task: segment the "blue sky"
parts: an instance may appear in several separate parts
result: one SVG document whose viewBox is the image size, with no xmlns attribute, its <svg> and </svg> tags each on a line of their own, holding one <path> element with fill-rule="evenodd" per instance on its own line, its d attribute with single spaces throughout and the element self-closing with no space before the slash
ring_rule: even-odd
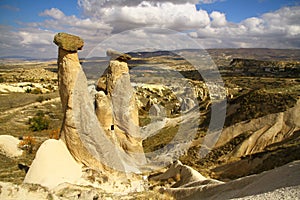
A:
<svg viewBox="0 0 300 200">
<path fill-rule="evenodd" d="M 53 35 L 59 31 L 69 32 L 81 36 L 86 42 L 86 50 L 91 49 L 98 43 L 116 34 L 128 31 L 137 42 L 142 42 L 143 38 L 151 38 L 151 33 L 144 30 L 134 30 L 138 28 L 149 27 L 166 28 L 183 33 L 197 41 L 205 48 L 300 48 L 300 0 L 200 0 L 154 0 L 150 1 L 135 0 L 37 0 L 0 0 L 0 57 L 19 55 L 29 56 L 33 54 L 42 57 L 54 56 L 56 51 L 52 44 Z M 161 32 L 162 39 L 166 36 Z M 158 31 L 154 34 L 159 35 Z"/>
<path fill-rule="evenodd" d="M 218 11 L 226 13 L 226 14 L 228 21 L 237 22 L 239 22 L 247 18 L 252 17 L 256 17 L 268 12 L 277 10 L 285 6 L 292 6 L 296 5 L 300 3 L 300 1 L 294 0 L 229 0 L 225 1 L 222 1 L 210 4 L 200 4 L 201 8 L 210 12 L 214 11 Z"/>
<path fill-rule="evenodd" d="M 67 15 L 79 15 L 80 9 L 75 0 L 37 0 L 39 1 L 33 0 L 0 0 L 1 20 L 1 24 L 16 26 L 19 26 L 19 22 L 20 23 L 40 22 L 44 20 L 44 17 L 38 15 L 42 12 L 46 9 L 53 8 L 58 8 L 63 11 Z"/>
<path fill-rule="evenodd" d="M 44 17 L 38 15 L 46 9 L 53 8 L 58 8 L 62 11 L 67 15 L 75 15 L 79 17 L 82 15 L 82 11 L 75 0 L 24 0 L 0 0 L 1 20 L 1 24 L 19 26 L 19 22 L 27 23 L 32 22 L 40 22 L 44 20 Z M 214 3 L 207 4 L 199 3 L 200 8 L 206 10 L 209 12 L 218 11 L 226 13 L 228 21 L 239 22 L 246 18 L 259 16 L 267 12 L 274 11 L 284 6 L 288 6 L 299 5 L 300 1 L 294 0 L 228 0 L 226 1 L 218 1 Z"/>
</svg>

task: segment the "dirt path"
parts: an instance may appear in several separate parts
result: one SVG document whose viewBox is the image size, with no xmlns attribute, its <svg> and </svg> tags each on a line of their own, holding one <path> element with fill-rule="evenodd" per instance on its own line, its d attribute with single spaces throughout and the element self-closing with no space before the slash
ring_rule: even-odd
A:
<svg viewBox="0 0 300 200">
<path fill-rule="evenodd" d="M 16 107 L 18 108 L 13 108 L 3 112 L 2 113 L 0 117 L 0 119 L 6 117 L 8 115 L 13 114 L 20 111 L 27 109 L 31 107 L 40 106 L 51 103 L 55 103 L 60 101 L 60 98 L 59 97 L 49 100 L 41 102 L 36 102 L 28 104 L 24 106 Z"/>
</svg>

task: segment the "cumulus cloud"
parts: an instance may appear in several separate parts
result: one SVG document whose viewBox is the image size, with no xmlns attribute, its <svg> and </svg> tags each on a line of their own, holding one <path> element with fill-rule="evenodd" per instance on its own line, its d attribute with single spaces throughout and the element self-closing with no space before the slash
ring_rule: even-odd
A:
<svg viewBox="0 0 300 200">
<path fill-rule="evenodd" d="M 153 26 L 173 29 L 181 31 L 179 30 L 193 29 L 206 26 L 210 23 L 210 19 L 208 13 L 203 10 L 197 11 L 194 5 L 188 4 L 179 5 L 171 3 L 163 3 L 154 5 L 150 3 L 144 2 L 135 7 L 129 7 L 127 6 L 123 7 L 103 8 L 98 11 L 101 13 L 101 19 L 105 22 L 110 24 L 114 28 L 114 32 L 120 32 L 129 29 L 133 28 L 149 26 Z"/>
<path fill-rule="evenodd" d="M 85 12 L 89 12 L 88 13 L 96 10 L 97 8 L 102 7 L 111 7 L 115 6 L 119 7 L 126 6 L 136 6 L 142 3 L 143 2 L 145 2 L 145 0 L 78 0 L 78 4 L 83 8 Z M 153 4 L 159 3 L 163 3 L 167 2 L 175 4 L 183 4 L 188 3 L 195 4 L 199 2 L 199 0 L 152 0 L 148 2 L 150 2 Z M 204 2 L 214 1 L 218 1 L 216 0 L 204 0 Z M 202 0 L 200 0 L 201 3 Z"/>
<path fill-rule="evenodd" d="M 104 30 L 111 30 L 111 27 L 108 25 L 99 20 L 91 20 L 90 18 L 80 19 L 75 16 L 76 15 L 67 16 L 60 10 L 56 8 L 52 8 L 45 11 L 41 13 L 40 12 L 40 16 L 50 17 L 52 19 L 44 21 L 42 24 L 35 24 L 40 26 L 42 25 L 49 28 L 59 28 L 57 27 L 63 28 L 66 26 L 82 28 L 83 29 L 87 29 L 92 30 L 90 29 L 97 30 L 99 29 Z"/>
<path fill-rule="evenodd" d="M 39 14 L 46 19 L 41 22 L 35 22 L 23 24 L 24 27 L 13 30 L 11 27 L 4 26 L 0 26 L 0 51 L 2 56 L 9 54 L 14 55 L 18 53 L 24 55 L 33 55 L 39 57 L 56 57 L 57 47 L 52 42 L 54 34 L 62 31 L 81 36 L 85 41 L 84 54 L 88 54 L 98 44 L 112 37 L 118 36 L 122 35 L 123 41 L 116 40 L 117 42 L 116 46 L 121 46 L 134 47 L 139 46 L 151 46 L 151 40 L 160 41 L 165 41 L 169 46 L 176 47 L 176 41 L 168 39 L 180 35 L 184 35 L 188 36 L 202 45 L 206 48 L 238 48 L 242 47 L 246 48 L 250 47 L 283 48 L 300 48 L 300 44 L 299 40 L 300 36 L 300 6 L 289 7 L 285 7 L 273 12 L 266 13 L 260 16 L 246 19 L 238 23 L 229 22 L 226 18 L 226 13 L 215 11 L 209 13 L 205 10 L 201 10 L 197 11 L 195 5 L 190 1 L 148 1 L 130 0 L 130 4 L 126 6 L 121 6 L 129 0 L 118 1 L 123 2 L 116 6 L 107 6 L 117 1 L 113 1 L 79 0 L 80 5 L 85 12 L 84 17 L 78 17 L 74 15 L 67 16 L 59 9 L 55 8 L 47 9 Z M 171 36 L 169 32 L 164 30 L 164 28 L 174 30 Z M 157 28 L 144 29 L 144 27 L 155 27 Z M 205 4 L 213 1 L 201 1 Z M 123 31 L 127 31 L 124 37 Z"/>
<path fill-rule="evenodd" d="M 88 49 L 92 48 L 98 42 L 104 39 L 110 35 L 112 31 L 112 27 L 99 19 L 84 18 L 82 19 L 77 17 L 73 15 L 67 16 L 60 10 L 56 8 L 52 8 L 44 11 L 39 15 L 44 16 L 49 18 L 40 23 L 34 23 L 30 25 L 37 28 L 42 27 L 48 30 L 56 30 L 56 32 L 66 32 L 77 35 L 81 36 L 85 41 L 86 45 L 85 46 L 84 51 L 88 51 Z"/>
<path fill-rule="evenodd" d="M 41 29 L 29 28 L 23 28 L 18 31 L 13 31 L 12 27 L 6 26 L 1 26 L 0 29 L 1 34 L 0 35 L 0 56 L 13 56 L 20 55 L 30 57 L 49 57 L 49 56 L 53 57 L 57 54 L 54 48 L 51 48 L 51 44 L 53 37 L 54 32 L 50 31 L 46 31 Z"/>
<path fill-rule="evenodd" d="M 211 19 L 212 17 L 212 21 L 211 25 L 215 27 L 225 26 L 227 23 L 226 17 L 224 13 L 216 12 L 218 11 L 213 11 L 210 15 Z"/>
<path fill-rule="evenodd" d="M 285 7 L 273 12 L 266 13 L 259 17 L 254 17 L 246 19 L 239 23 L 234 24 L 234 23 L 225 22 L 224 16 L 220 17 L 220 13 L 210 14 L 210 17 L 213 19 L 210 25 L 204 28 L 198 28 L 197 35 L 201 42 L 206 44 L 207 47 L 243 47 L 247 48 L 252 47 L 275 48 L 300 48 L 300 43 L 298 39 L 300 36 L 300 22 L 296 20 L 300 18 L 300 9 L 299 5 L 294 7 Z M 209 42 L 205 39 L 210 39 Z M 217 22 L 223 22 L 221 23 L 215 23 Z M 226 26 L 223 26 L 224 22 Z"/>
</svg>

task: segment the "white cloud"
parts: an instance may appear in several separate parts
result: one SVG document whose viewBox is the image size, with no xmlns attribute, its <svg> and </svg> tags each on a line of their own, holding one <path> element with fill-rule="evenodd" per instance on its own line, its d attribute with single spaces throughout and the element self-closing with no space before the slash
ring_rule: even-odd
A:
<svg viewBox="0 0 300 200">
<path fill-rule="evenodd" d="M 56 8 L 52 8 L 48 10 L 43 11 L 45 12 L 40 13 L 40 16 L 48 16 L 58 20 L 63 18 L 65 17 L 64 13 L 60 10 Z"/>
<path fill-rule="evenodd" d="M 107 23 L 114 27 L 114 32 L 119 32 L 133 28 L 149 26 L 153 26 L 166 28 L 170 28 L 176 30 L 180 30 L 193 29 L 206 26 L 210 23 L 210 19 L 208 13 L 203 10 L 197 11 L 194 5 L 188 4 L 179 5 L 171 3 L 152 4 L 144 2 L 135 7 L 130 7 L 126 6 L 124 7 L 102 8 L 99 11 L 102 20 Z"/>
<path fill-rule="evenodd" d="M 56 48 L 51 44 L 53 39 L 54 32 L 50 31 L 46 31 L 41 29 L 31 28 L 23 28 L 18 31 L 13 31 L 11 27 L 6 27 L 2 26 L 0 29 L 1 34 L 0 35 L 0 56 L 23 56 L 39 58 L 47 58 L 56 56 Z"/>
<path fill-rule="evenodd" d="M 213 11 L 210 15 L 211 19 L 212 17 L 212 21 L 211 25 L 215 27 L 218 27 L 225 26 L 227 23 L 226 17 L 224 13 L 216 12 L 218 11 Z"/>
<path fill-rule="evenodd" d="M 198 42 L 206 48 L 216 48 L 220 47 L 225 48 L 253 47 L 280 48 L 300 48 L 300 6 L 289 7 L 285 7 L 273 12 L 266 13 L 260 16 L 246 19 L 238 23 L 233 23 L 226 20 L 226 13 L 215 11 L 209 13 L 204 10 L 197 11 L 194 4 L 188 3 L 192 1 L 173 1 L 168 2 L 162 1 L 144 2 L 137 0 L 132 0 L 131 4 L 126 6 L 117 6 L 109 7 L 108 2 L 114 3 L 118 1 L 103 1 L 107 6 L 100 6 L 99 2 L 95 0 L 80 0 L 83 10 L 87 11 L 92 8 L 93 12 L 85 12 L 85 18 L 80 18 L 73 15 L 67 16 L 60 10 L 56 8 L 52 8 L 44 11 L 39 14 L 46 19 L 41 22 L 35 22 L 23 24 L 23 28 L 12 30 L 11 27 L 4 26 L 0 26 L 0 50 L 1 56 L 12 55 L 22 55 L 38 57 L 55 57 L 57 48 L 52 42 L 55 33 L 62 31 L 81 36 L 85 41 L 85 46 L 82 54 L 86 54 L 99 43 L 112 36 L 117 33 L 128 30 L 124 37 L 124 41 L 119 41 L 119 45 L 135 46 L 149 46 L 152 39 L 156 38 L 156 41 L 165 41 L 172 46 L 176 47 L 176 41 L 169 40 L 170 35 L 161 28 L 166 28 L 176 31 L 172 36 L 181 34 L 189 36 Z M 135 29 L 144 27 L 158 27 L 156 29 Z M 182 43 L 179 47 L 183 47 Z M 123 3 L 129 0 L 124 0 Z M 134 2 L 138 4 L 133 5 Z"/>
<path fill-rule="evenodd" d="M 67 16 L 60 10 L 56 8 L 52 8 L 50 9 L 45 11 L 39 14 L 42 16 L 50 17 L 52 19 L 44 21 L 44 22 L 36 25 L 40 26 L 43 25 L 43 26 L 55 29 L 56 28 L 63 28 L 66 26 L 74 27 L 92 30 L 90 29 L 97 30 L 99 29 L 104 30 L 111 30 L 111 27 L 108 25 L 99 20 L 94 19 L 94 20 L 89 19 L 91 18 L 80 19 L 75 16 L 76 15 Z"/>
<path fill-rule="evenodd" d="M 210 16 L 213 19 L 210 25 L 204 28 L 199 28 L 197 32 L 199 40 L 207 47 L 245 47 L 282 48 L 300 48 L 300 43 L 299 39 L 300 35 L 300 21 L 296 19 L 300 19 L 300 9 L 299 5 L 294 7 L 285 7 L 273 12 L 266 13 L 259 17 L 248 18 L 237 24 L 226 22 L 224 17 L 220 17 L 220 13 L 211 13 Z M 214 22 L 224 22 L 217 24 Z M 210 37 L 210 42 L 206 41 Z M 220 26 L 224 24 L 226 26 Z"/>
<path fill-rule="evenodd" d="M 83 8 L 85 12 L 90 13 L 97 11 L 98 8 L 102 7 L 113 7 L 132 6 L 136 6 L 144 2 L 148 1 L 143 0 L 78 0 L 78 4 Z M 186 4 L 184 3 L 196 4 L 200 1 L 198 0 L 150 0 L 150 1 L 147 2 L 152 2 L 150 3 L 154 4 L 159 3 L 164 3 L 166 2 L 176 4 Z M 217 1 L 218 0 L 213 0 L 215 1 Z M 204 0 L 207 1 L 209 1 L 208 0 Z"/>
<path fill-rule="evenodd" d="M 50 34 L 44 31 L 39 32 L 37 33 L 26 31 L 20 31 L 19 34 L 21 36 L 22 40 L 20 43 L 20 44 L 25 45 L 47 45 L 51 44 L 50 40 L 52 32 L 51 34 Z"/>
</svg>

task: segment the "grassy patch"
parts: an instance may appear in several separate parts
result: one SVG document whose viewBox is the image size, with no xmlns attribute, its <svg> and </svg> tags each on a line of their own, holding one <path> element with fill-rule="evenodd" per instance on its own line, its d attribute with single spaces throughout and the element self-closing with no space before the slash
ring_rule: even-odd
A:
<svg viewBox="0 0 300 200">
<path fill-rule="evenodd" d="M 179 127 L 177 126 L 173 127 L 170 127 L 164 128 L 158 133 L 157 134 L 150 137 L 143 141 L 144 152 L 147 153 L 152 152 L 161 148 L 162 148 L 171 142 L 174 137 L 177 134 Z"/>
</svg>

